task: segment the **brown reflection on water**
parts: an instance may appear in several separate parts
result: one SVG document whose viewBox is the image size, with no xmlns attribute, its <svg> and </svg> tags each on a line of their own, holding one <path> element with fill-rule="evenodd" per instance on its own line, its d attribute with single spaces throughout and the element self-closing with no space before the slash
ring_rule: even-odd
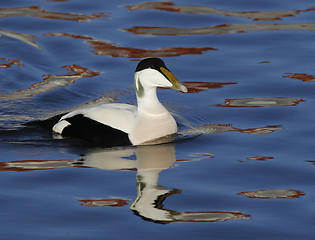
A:
<svg viewBox="0 0 315 240">
<path fill-rule="evenodd" d="M 86 35 L 82 35 L 67 33 L 62 32 L 58 33 L 47 33 L 45 34 L 46 36 L 57 37 L 61 36 L 75 39 L 91 40 L 96 40 L 92 37 L 90 37 Z"/>
<path fill-rule="evenodd" d="M 297 98 L 296 98 L 274 97 L 276 98 L 255 98 L 235 99 L 226 99 L 225 104 L 220 104 L 216 106 L 225 107 L 271 107 L 276 106 L 274 107 L 283 106 L 295 106 L 301 102 L 304 102 L 305 100 Z"/>
<path fill-rule="evenodd" d="M 21 66 L 25 66 L 19 62 L 21 62 L 21 60 L 17 60 L 5 58 L 0 58 L 0 60 L 6 61 L 9 63 L 1 64 L 0 63 L 0 68 L 9 68 L 13 65 Z"/>
<path fill-rule="evenodd" d="M 68 20 L 77 21 L 85 21 L 91 19 L 108 17 L 108 13 L 95 13 L 91 15 L 87 15 L 70 13 L 63 13 L 47 11 L 42 9 L 38 6 L 26 6 L 28 7 L 8 8 L 1 8 L 0 11 L 0 18 L 11 17 L 21 17 L 19 16 L 28 17 L 34 17 L 48 19 Z"/>
<path fill-rule="evenodd" d="M 315 82 L 315 76 L 313 75 L 311 75 L 303 73 L 294 73 L 296 74 L 290 73 L 285 73 L 288 74 L 283 76 L 283 77 L 288 78 L 296 79 L 300 80 L 304 82 Z"/>
<path fill-rule="evenodd" d="M 305 162 L 308 162 L 312 164 L 313 165 L 315 165 L 315 161 L 313 160 L 308 160 Z"/>
<path fill-rule="evenodd" d="M 269 160 L 274 159 L 274 157 L 264 156 L 254 156 L 256 157 L 252 157 L 246 158 L 250 160 L 261 161 L 265 161 Z"/>
<path fill-rule="evenodd" d="M 78 80 L 84 77 L 92 77 L 96 76 L 100 74 L 99 72 L 92 71 L 78 65 L 67 65 L 62 67 L 73 72 L 73 74 L 61 75 L 54 75 L 48 74 L 43 76 L 43 81 L 33 84 L 29 89 L 20 90 L 7 94 L 0 95 L 2 97 L 6 97 L 12 99 L 31 97 L 37 95 L 48 92 L 54 89 L 61 87 L 65 87 L 70 85 L 74 83 Z"/>
<path fill-rule="evenodd" d="M 86 43 L 93 49 L 92 52 L 97 55 L 104 55 L 114 57 L 140 58 L 153 57 L 171 57 L 184 55 L 189 54 L 201 54 L 206 51 L 213 50 L 217 50 L 216 48 L 208 47 L 189 48 L 177 47 L 170 47 L 160 48 L 152 50 L 148 49 L 144 49 L 125 47 L 121 47 L 116 44 L 111 43 L 107 41 L 99 40 L 93 38 L 88 36 L 65 33 L 48 33 L 47 36 L 62 36 L 76 39 L 80 39 L 85 40 L 85 44 Z"/>
<path fill-rule="evenodd" d="M 120 47 L 113 44 L 103 42 L 99 41 L 88 41 L 88 44 L 95 50 L 91 51 L 97 55 L 106 55 L 114 57 L 122 57 L 135 58 L 158 57 L 168 57 L 179 56 L 189 54 L 201 54 L 205 51 L 212 50 L 218 50 L 212 47 L 194 48 L 185 48 L 179 47 L 163 48 L 159 48 L 154 50 L 125 47 Z"/>
<path fill-rule="evenodd" d="M 0 38 L 1 36 L 2 35 L 11 38 L 16 39 L 32 46 L 40 49 L 42 48 L 37 44 L 35 42 L 35 36 L 30 34 L 20 33 L 15 32 L 11 31 L 7 31 L 7 30 L 0 29 Z"/>
<path fill-rule="evenodd" d="M 134 5 L 130 5 L 124 6 L 133 11 L 149 9 L 160 10 L 179 13 L 194 14 L 203 14 L 220 15 L 232 17 L 242 17 L 254 20 L 255 21 L 269 21 L 282 20 L 283 17 L 292 17 L 303 12 L 315 11 L 315 8 L 311 8 L 304 10 L 296 10 L 274 11 L 261 11 L 239 12 L 229 11 L 212 8 L 208 7 L 187 5 L 177 5 L 172 2 L 147 2 Z"/>
<path fill-rule="evenodd" d="M 197 93 L 201 91 L 207 90 L 208 89 L 212 89 L 221 88 L 226 85 L 237 84 L 236 82 L 225 83 L 215 82 L 189 82 L 185 81 L 187 82 L 183 82 L 183 86 L 184 85 L 187 87 L 188 91 L 188 93 Z"/>
<path fill-rule="evenodd" d="M 279 190 L 275 189 L 277 190 L 264 190 L 256 191 L 242 192 L 237 194 L 239 195 L 243 195 L 250 198 L 270 199 L 277 198 L 288 198 L 286 199 L 294 198 L 298 198 L 306 194 L 301 191 L 297 190 Z"/>
<path fill-rule="evenodd" d="M 298 30 L 315 31 L 315 23 L 307 23 L 303 24 L 223 24 L 209 27 L 189 28 L 162 27 L 151 27 L 135 26 L 131 28 L 123 29 L 124 30 L 131 33 L 136 34 L 148 35 L 153 36 L 165 35 L 172 36 L 190 35 L 219 34 L 244 33 L 251 31 L 260 31 L 283 30 Z"/>
</svg>

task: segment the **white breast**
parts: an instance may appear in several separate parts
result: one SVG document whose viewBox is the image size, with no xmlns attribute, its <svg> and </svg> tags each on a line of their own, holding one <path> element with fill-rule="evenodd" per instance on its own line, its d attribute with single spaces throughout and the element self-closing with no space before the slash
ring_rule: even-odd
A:
<svg viewBox="0 0 315 240">
<path fill-rule="evenodd" d="M 129 134 L 129 138 L 134 145 L 140 145 L 146 142 L 176 133 L 177 133 L 177 126 L 176 122 L 170 113 L 166 112 L 166 113 L 159 116 L 153 116 L 142 114 L 138 112 L 137 118 L 135 120 L 134 126 L 132 130 Z"/>
</svg>

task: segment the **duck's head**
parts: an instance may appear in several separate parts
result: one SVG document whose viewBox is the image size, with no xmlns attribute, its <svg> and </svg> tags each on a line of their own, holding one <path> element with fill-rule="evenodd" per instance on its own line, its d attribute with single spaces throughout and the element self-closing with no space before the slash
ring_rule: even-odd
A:
<svg viewBox="0 0 315 240">
<path fill-rule="evenodd" d="M 135 86 L 136 92 L 138 97 L 143 97 L 145 90 L 152 88 L 161 87 L 170 88 L 186 93 L 188 89 L 184 85 L 180 83 L 171 71 L 166 67 L 164 62 L 159 58 L 146 58 L 139 62 L 136 69 L 135 76 Z"/>
</svg>

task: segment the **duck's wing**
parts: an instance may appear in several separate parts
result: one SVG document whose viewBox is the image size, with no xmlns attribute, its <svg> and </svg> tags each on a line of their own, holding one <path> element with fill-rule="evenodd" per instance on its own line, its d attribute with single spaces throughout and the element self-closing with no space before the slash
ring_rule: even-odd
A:
<svg viewBox="0 0 315 240">
<path fill-rule="evenodd" d="M 115 103 L 117 104 L 104 104 L 97 106 L 76 110 L 69 113 L 61 117 L 58 124 L 64 120 L 68 120 L 78 115 L 83 115 L 83 117 L 91 119 L 96 121 L 100 123 L 128 133 L 129 133 L 132 126 L 133 126 L 137 108 L 134 105 Z M 54 131 L 61 134 L 60 131 Z M 55 128 L 57 124 L 53 127 Z"/>
<path fill-rule="evenodd" d="M 114 146 L 131 145 L 128 135 L 134 123 L 137 109 L 135 106 L 124 104 L 106 104 L 97 106 L 73 111 L 61 117 L 58 123 L 53 126 L 53 131 L 64 136 L 68 136 L 86 140 L 94 144 L 111 147 Z"/>
</svg>

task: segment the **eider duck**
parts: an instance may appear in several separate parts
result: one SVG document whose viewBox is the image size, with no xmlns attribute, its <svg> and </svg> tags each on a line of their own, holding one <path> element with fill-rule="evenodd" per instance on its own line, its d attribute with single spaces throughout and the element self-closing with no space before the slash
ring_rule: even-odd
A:
<svg viewBox="0 0 315 240">
<path fill-rule="evenodd" d="M 136 69 L 134 77 L 134 83 L 137 100 L 137 106 L 119 103 L 104 104 L 72 111 L 64 115 L 60 115 L 50 119 L 52 128 L 52 131 L 62 136 L 75 138 L 85 140 L 93 144 L 109 147 L 131 145 L 142 145 L 154 143 L 157 140 L 176 135 L 178 130 L 176 122 L 170 113 L 160 102 L 157 97 L 156 92 L 156 87 L 171 88 L 186 93 L 188 88 L 182 85 L 166 66 L 164 62 L 158 58 L 146 58 L 139 62 Z"/>
</svg>

